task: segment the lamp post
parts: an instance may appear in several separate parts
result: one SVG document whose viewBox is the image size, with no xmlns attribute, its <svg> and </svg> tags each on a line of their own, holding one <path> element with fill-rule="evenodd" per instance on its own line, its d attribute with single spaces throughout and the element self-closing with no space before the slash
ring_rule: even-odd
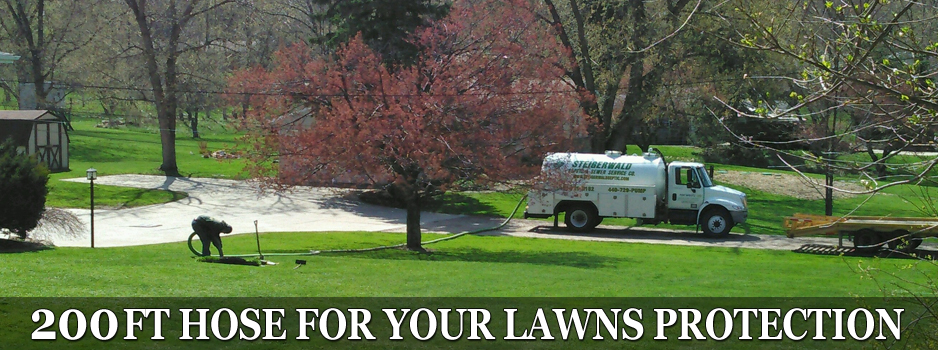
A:
<svg viewBox="0 0 938 350">
<path fill-rule="evenodd" d="M 91 233 L 91 248 L 94 248 L 94 181 L 97 176 L 97 170 L 94 168 L 89 168 L 86 172 L 87 178 L 90 182 L 90 205 L 91 209 L 90 213 Z"/>
</svg>

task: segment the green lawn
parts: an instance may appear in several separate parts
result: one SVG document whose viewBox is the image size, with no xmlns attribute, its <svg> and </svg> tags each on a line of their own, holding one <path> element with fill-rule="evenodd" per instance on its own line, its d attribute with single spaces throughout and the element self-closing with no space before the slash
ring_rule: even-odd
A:
<svg viewBox="0 0 938 350">
<path fill-rule="evenodd" d="M 142 189 L 100 185 L 95 184 L 95 207 L 123 208 L 170 202 L 188 197 L 187 193 L 181 192 L 156 189 Z M 49 191 L 46 202 L 46 206 L 60 208 L 90 208 L 90 188 L 87 182 L 81 183 L 62 181 L 52 178 L 47 186 Z"/>
<path fill-rule="evenodd" d="M 84 177 L 85 170 L 89 167 L 94 167 L 99 171 L 99 175 L 120 174 L 161 174 L 158 168 L 161 163 L 161 145 L 158 130 L 151 128 L 124 127 L 115 129 L 107 128 L 95 128 L 99 121 L 94 119 L 79 119 L 72 122 L 76 130 L 70 132 L 70 167 L 73 171 L 63 174 L 75 177 Z M 244 164 L 242 160 L 223 161 L 204 158 L 199 154 L 198 142 L 206 142 L 209 150 L 232 149 L 238 142 L 239 134 L 224 125 L 212 123 L 203 128 L 200 139 L 194 139 L 186 132 L 184 124 L 179 123 L 176 144 L 177 164 L 181 173 L 186 176 L 201 177 L 218 177 L 237 178 Z"/>
<path fill-rule="evenodd" d="M 86 208 L 90 206 L 88 184 L 59 181 L 68 178 L 84 178 L 87 169 L 93 167 L 98 170 L 98 176 L 122 174 L 163 174 L 157 169 L 161 163 L 161 146 L 158 132 L 150 128 L 125 127 L 114 129 L 96 128 L 99 119 L 75 119 L 72 124 L 76 130 L 70 132 L 70 171 L 52 174 L 50 178 L 47 205 L 54 207 Z M 184 126 L 179 123 L 180 131 L 177 135 L 177 165 L 184 176 L 226 178 L 237 178 L 244 165 L 243 160 L 219 160 L 203 158 L 199 152 L 199 142 L 206 142 L 209 150 L 233 149 L 237 142 L 238 134 L 224 125 L 206 122 L 201 139 L 194 139 L 183 130 Z M 139 189 L 96 185 L 96 205 L 115 207 L 128 207 L 167 202 L 187 197 L 185 193 L 157 190 Z"/>
<path fill-rule="evenodd" d="M 138 303 L 138 299 L 114 299 L 110 297 L 157 297 L 148 301 L 163 307 L 177 303 L 193 303 L 193 297 L 569 297 L 558 301 L 582 306 L 582 297 L 725 297 L 729 299 L 662 299 L 668 308 L 687 303 L 711 303 L 721 307 L 754 301 L 749 297 L 772 297 L 771 308 L 781 299 L 805 297 L 839 298 L 836 303 L 853 302 L 850 298 L 934 293 L 938 266 L 927 261 L 805 255 L 784 251 L 556 240 L 492 236 L 469 236 L 428 246 L 430 253 L 389 250 L 367 253 L 307 255 L 283 255 L 317 250 L 371 247 L 405 242 L 404 234 L 353 232 L 349 233 L 263 233 L 260 239 L 265 254 L 279 265 L 255 267 L 197 262 L 183 243 L 113 248 L 58 248 L 33 252 L 0 254 L 3 297 L 90 297 L 90 303 Z M 48 205 L 67 207 L 87 207 L 87 183 L 60 182 L 62 178 L 83 177 L 85 168 L 96 167 L 100 176 L 130 173 L 159 174 L 159 134 L 146 128 L 98 129 L 91 120 L 76 120 L 72 140 L 71 172 L 52 175 Z M 823 211 L 823 201 L 808 201 L 741 188 L 749 194 L 750 222 L 755 233 L 781 234 L 781 218 L 791 213 Z M 451 213 L 508 216 L 523 193 L 449 193 L 428 209 Z M 237 178 L 243 162 L 220 162 L 200 157 L 198 142 L 180 133 L 177 149 L 181 173 L 192 176 Z M 185 193 L 96 186 L 96 205 L 135 206 L 181 199 Z M 853 214 L 909 216 L 918 212 L 898 198 L 912 194 L 912 187 L 896 187 L 874 197 Z M 181 342 L 169 340 L 163 348 L 269 348 L 272 343 L 226 342 Z M 0 310 L 0 327 L 27 335 L 37 326 L 28 322 L 29 313 Z M 700 348 L 751 348 L 752 342 L 643 342 L 641 346 Z M 229 255 L 252 253 L 257 248 L 253 235 L 224 236 L 225 248 Z M 236 143 L 236 133 L 220 128 L 202 138 L 213 149 L 229 148 Z M 764 342 L 757 345 L 792 349 L 813 346 L 852 348 L 855 343 L 822 343 Z M 671 160 L 695 160 L 695 148 L 675 147 L 664 150 Z M 216 307 L 258 306 L 251 299 L 212 299 Z M 844 214 L 863 202 L 864 196 L 835 202 L 835 213 Z M 488 308 L 509 307 L 532 299 L 486 299 Z M 44 305 L 75 300 L 67 299 L 22 299 L 42 307 L 67 308 L 73 305 Z M 64 346 L 92 349 L 101 348 L 101 343 L 86 339 Z M 153 348 L 154 343 L 143 341 L 134 343 L 112 342 L 117 347 Z M 312 345 L 290 343 L 279 348 L 323 347 L 334 343 L 317 342 Z M 569 348 L 566 341 L 522 345 Z M 632 219 L 614 219 L 603 224 L 632 225 Z M 435 342 L 416 345 L 431 348 L 451 346 L 447 343 Z M 467 344 L 491 348 L 515 347 L 502 344 Z M 309 263 L 297 269 L 294 260 L 303 259 Z M 413 304 L 413 299 L 393 299 L 398 303 Z M 442 237 L 425 233 L 424 240 Z M 399 348 L 409 348 L 414 344 L 394 344 Z M 828 299 L 814 299 L 827 307 Z M 872 268 L 875 279 L 863 272 Z"/>
<path fill-rule="evenodd" d="M 3 254 L 4 268 L 0 270 L 4 296 L 89 296 L 100 297 L 161 296 L 165 297 L 230 296 L 506 297 L 841 297 L 882 295 L 878 285 L 855 270 L 860 266 L 870 266 L 920 282 L 923 277 L 907 267 L 909 260 L 877 259 L 805 255 L 782 251 L 592 242 L 505 237 L 469 236 L 429 246 L 433 253 L 423 254 L 399 250 L 313 256 L 270 256 L 277 266 L 252 267 L 195 262 L 184 243 L 115 248 L 58 248 L 39 252 Z M 268 253 L 305 252 L 311 250 L 366 247 L 404 242 L 403 234 L 357 232 L 353 233 L 268 233 L 261 236 L 262 249 Z M 225 249 L 229 254 L 252 253 L 256 249 L 253 235 L 225 236 Z M 936 266 L 919 263 L 921 272 L 934 275 Z M 294 270 L 294 259 L 307 259 L 308 265 Z M 896 286 L 887 286 L 887 293 L 902 292 Z M 425 241 L 438 236 L 426 234 Z M 44 281 L 38 289 L 35 281 Z"/>
<path fill-rule="evenodd" d="M 18 349 L 64 347 L 82 349 L 200 349 L 419 348 L 575 348 L 584 347 L 621 348 L 625 341 L 572 341 L 503 342 L 506 325 L 503 309 L 520 309 L 515 334 L 531 326 L 535 308 L 642 308 L 646 314 L 643 323 L 646 334 L 640 342 L 628 342 L 627 348 L 748 349 L 753 347 L 777 349 L 853 349 L 871 343 L 845 342 L 739 341 L 739 319 L 729 341 L 676 341 L 681 328 L 673 327 L 667 332 L 672 342 L 655 341 L 653 308 L 728 308 L 855 308 L 869 301 L 881 303 L 883 294 L 905 296 L 906 292 L 927 293 L 926 288 L 915 285 L 938 273 L 936 265 L 906 260 L 801 255 L 785 251 L 691 247 L 487 236 L 469 236 L 429 246 L 431 253 L 390 250 L 380 252 L 307 256 L 272 256 L 315 249 L 357 248 L 403 242 L 404 234 L 354 232 L 348 233 L 262 233 L 261 246 L 278 265 L 258 267 L 196 262 L 183 243 L 103 249 L 67 248 L 3 255 L 4 268 L 0 270 L 4 298 L 0 298 L 0 324 L 6 344 Z M 375 320 L 370 324 L 378 342 L 327 342 L 315 334 L 311 342 L 286 341 L 181 341 L 180 308 L 206 308 L 210 310 L 284 307 L 291 308 L 369 308 Z M 28 337 L 40 324 L 29 316 L 42 307 L 61 315 L 67 309 L 84 310 L 85 318 L 103 307 L 117 312 L 120 325 L 124 325 L 121 307 L 170 309 L 172 314 L 163 325 L 165 341 L 151 342 L 152 320 L 146 322 L 139 341 L 122 341 L 123 327 L 113 341 L 100 342 L 88 335 L 79 341 L 33 342 Z M 438 336 L 430 342 L 401 341 L 389 342 L 389 322 L 383 320 L 382 308 L 411 309 L 430 308 L 482 307 L 492 312 L 491 328 L 499 341 L 473 342 L 446 342 Z M 225 236 L 225 247 L 229 254 L 253 252 L 256 247 L 253 235 Z M 296 312 L 287 309 L 282 325 L 295 338 L 298 323 Z M 859 268 L 876 268 L 879 279 L 869 279 Z M 798 330 L 813 330 L 814 322 L 796 322 Z M 296 269 L 294 259 L 305 259 L 307 264 Z M 599 328 L 589 321 L 587 335 Z M 757 325 L 752 334 L 762 334 Z M 914 305 L 903 303 L 908 312 Z M 113 297 L 154 297 L 126 299 Z M 329 297 L 365 297 L 338 299 Z"/>
</svg>

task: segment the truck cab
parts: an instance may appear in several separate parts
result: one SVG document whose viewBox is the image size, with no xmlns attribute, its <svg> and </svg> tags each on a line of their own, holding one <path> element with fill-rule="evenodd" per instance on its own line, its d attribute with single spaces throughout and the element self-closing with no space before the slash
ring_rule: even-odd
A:
<svg viewBox="0 0 938 350">
<path fill-rule="evenodd" d="M 668 164 L 667 181 L 667 212 L 659 221 L 667 221 L 673 224 L 693 225 L 699 222 L 706 234 L 726 234 L 736 224 L 745 222 L 748 215 L 746 196 L 743 192 L 722 186 L 714 185 L 703 165 L 699 163 L 685 162 L 672 162 Z"/>
</svg>

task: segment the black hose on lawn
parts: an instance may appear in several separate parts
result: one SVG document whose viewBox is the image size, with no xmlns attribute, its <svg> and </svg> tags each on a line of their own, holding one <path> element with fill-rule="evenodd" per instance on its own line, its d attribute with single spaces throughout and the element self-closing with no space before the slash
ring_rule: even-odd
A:
<svg viewBox="0 0 938 350">
<path fill-rule="evenodd" d="M 261 254 L 258 241 L 258 254 L 225 255 L 228 257 L 238 257 L 242 258 L 246 257 L 265 256 L 297 256 L 316 255 L 326 253 L 345 253 L 368 252 L 405 247 L 406 243 L 394 245 L 372 247 L 370 248 L 348 249 L 318 250 L 312 250 L 306 253 L 271 253 Z M 421 243 L 427 245 L 454 239 L 467 235 L 497 230 L 502 228 L 508 224 L 517 212 L 521 205 L 527 197 L 526 193 L 519 201 L 514 209 L 508 217 L 500 224 L 496 226 L 469 231 L 459 233 L 449 236 Z M 189 236 L 188 244 L 190 251 L 197 256 L 202 256 L 201 252 L 196 251 L 192 244 L 192 239 L 197 235 L 194 233 Z"/>
</svg>

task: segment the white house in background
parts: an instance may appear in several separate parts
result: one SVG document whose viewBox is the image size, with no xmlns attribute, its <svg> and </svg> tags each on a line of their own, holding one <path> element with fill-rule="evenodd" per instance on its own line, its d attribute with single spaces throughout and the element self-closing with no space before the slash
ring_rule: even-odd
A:
<svg viewBox="0 0 938 350">
<path fill-rule="evenodd" d="M 64 123 L 46 110 L 1 110 L 0 115 L 0 142 L 12 141 L 20 152 L 36 156 L 40 163 L 45 164 L 51 172 L 69 171 L 69 137 Z"/>
<path fill-rule="evenodd" d="M 11 64 L 18 60 L 20 56 L 4 52 L 0 52 L 0 64 Z"/>
<path fill-rule="evenodd" d="M 22 82 L 17 85 L 19 93 L 17 99 L 19 106 L 18 108 L 22 110 L 34 110 L 38 107 L 35 84 L 26 82 Z M 46 106 L 52 105 L 54 106 L 63 107 L 65 98 L 65 89 L 52 82 L 46 82 L 45 87 L 48 91 L 46 98 Z M 22 57 L 20 56 L 4 52 L 0 52 L 0 64 L 10 64 L 14 63 Z"/>
<path fill-rule="evenodd" d="M 60 88 L 60 85 L 50 82 L 45 82 L 45 87 L 48 91 L 45 104 L 40 106 L 38 102 L 35 84 L 31 83 L 18 83 L 18 89 L 19 93 L 18 98 L 18 103 L 19 109 L 26 110 L 34 110 L 41 107 L 50 108 L 48 106 L 64 107 L 65 95 L 65 89 Z"/>
</svg>

